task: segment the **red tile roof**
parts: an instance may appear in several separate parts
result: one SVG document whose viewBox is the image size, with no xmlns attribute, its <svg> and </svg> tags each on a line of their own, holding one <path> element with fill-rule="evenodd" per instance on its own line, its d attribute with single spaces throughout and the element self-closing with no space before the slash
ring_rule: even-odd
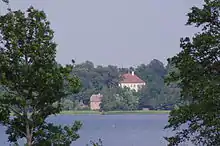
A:
<svg viewBox="0 0 220 146">
<path fill-rule="evenodd" d="M 101 101 L 103 97 L 103 95 L 99 94 L 93 94 L 90 98 L 90 102 L 101 102 Z"/>
<path fill-rule="evenodd" d="M 133 75 L 129 73 L 125 74 L 122 75 L 122 79 L 121 83 L 146 83 L 144 81 L 134 74 Z"/>
</svg>

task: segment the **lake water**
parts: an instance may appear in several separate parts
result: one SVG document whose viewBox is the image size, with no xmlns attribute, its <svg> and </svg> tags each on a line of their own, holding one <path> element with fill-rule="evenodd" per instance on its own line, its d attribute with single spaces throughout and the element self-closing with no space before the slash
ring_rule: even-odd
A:
<svg viewBox="0 0 220 146">
<path fill-rule="evenodd" d="M 50 117 L 48 120 L 57 124 L 71 124 L 75 120 L 79 120 L 83 122 L 83 128 L 79 131 L 80 137 L 77 141 L 72 144 L 74 146 L 86 146 L 90 140 L 98 141 L 100 137 L 103 141 L 104 146 L 166 146 L 166 142 L 163 138 L 163 136 L 167 136 L 171 134 L 170 132 L 163 130 L 164 127 L 167 123 L 168 115 L 61 115 L 56 117 Z M 0 146 L 8 146 L 7 139 L 7 135 L 4 134 L 4 128 L 0 126 Z"/>
</svg>

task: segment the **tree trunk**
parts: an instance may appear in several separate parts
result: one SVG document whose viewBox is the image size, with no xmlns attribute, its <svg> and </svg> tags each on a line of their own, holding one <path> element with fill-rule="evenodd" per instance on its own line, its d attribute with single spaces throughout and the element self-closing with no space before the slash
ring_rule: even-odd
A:
<svg viewBox="0 0 220 146">
<path fill-rule="evenodd" d="M 26 120 L 26 136 L 27 144 L 28 146 L 32 146 L 32 130 L 31 130 L 29 121 L 28 112 L 27 108 L 25 108 L 24 113 Z"/>
<path fill-rule="evenodd" d="M 27 144 L 28 146 L 32 146 L 32 133 L 31 135 L 29 124 L 27 124 L 26 127 L 26 132 L 27 136 L 26 134 Z"/>
<path fill-rule="evenodd" d="M 31 137 L 27 137 L 27 144 L 28 146 L 32 146 L 32 138 Z"/>
</svg>

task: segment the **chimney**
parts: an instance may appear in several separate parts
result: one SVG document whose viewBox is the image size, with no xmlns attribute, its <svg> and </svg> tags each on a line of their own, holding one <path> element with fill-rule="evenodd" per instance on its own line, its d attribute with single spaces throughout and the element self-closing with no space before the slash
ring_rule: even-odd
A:
<svg viewBox="0 0 220 146">
<path fill-rule="evenodd" d="M 134 76 L 134 71 L 132 71 L 132 76 Z"/>
</svg>

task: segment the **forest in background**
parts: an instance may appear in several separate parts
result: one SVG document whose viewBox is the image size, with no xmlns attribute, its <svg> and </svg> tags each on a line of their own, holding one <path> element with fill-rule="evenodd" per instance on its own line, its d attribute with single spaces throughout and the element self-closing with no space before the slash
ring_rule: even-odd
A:
<svg viewBox="0 0 220 146">
<path fill-rule="evenodd" d="M 62 100 L 63 110 L 89 110 L 90 98 L 92 94 L 100 94 L 104 95 L 101 106 L 101 110 L 107 111 L 122 110 L 140 110 L 144 108 L 147 108 L 155 110 L 170 110 L 174 108 L 179 102 L 180 98 L 180 89 L 175 84 L 167 85 L 166 86 L 165 79 L 169 74 L 169 73 L 175 70 L 176 68 L 170 64 L 164 65 L 162 62 L 154 58 L 149 64 L 141 64 L 136 67 L 122 68 L 115 66 L 111 65 L 105 66 L 95 66 L 93 62 L 89 61 L 84 62 L 79 64 L 75 64 L 73 69 L 72 74 L 76 75 L 80 80 L 81 84 L 81 88 L 79 93 L 71 95 L 66 98 Z M 134 71 L 136 75 L 146 82 L 146 86 L 137 92 L 133 92 L 127 88 L 123 89 L 117 86 L 120 80 L 120 75 L 126 73 Z"/>
<path fill-rule="evenodd" d="M 174 84 L 167 86 L 164 81 L 167 76 L 176 68 L 169 64 L 165 66 L 162 62 L 154 58 L 149 64 L 141 64 L 136 67 L 122 68 L 115 66 L 110 65 L 106 66 L 96 66 L 90 61 L 86 61 L 79 64 L 75 64 L 74 68 L 72 73 L 79 77 L 82 85 L 80 92 L 72 95 L 63 101 L 63 110 L 89 110 L 90 98 L 92 94 L 96 94 L 100 93 L 104 95 L 101 106 L 101 109 L 105 111 L 120 110 L 136 110 L 145 108 L 163 110 L 169 110 L 174 108 L 178 104 L 180 96 L 180 89 Z M 134 71 L 136 75 L 146 82 L 146 86 L 138 92 L 134 92 L 127 89 L 122 89 L 117 86 L 120 80 L 120 75 L 132 71 Z"/>
</svg>

